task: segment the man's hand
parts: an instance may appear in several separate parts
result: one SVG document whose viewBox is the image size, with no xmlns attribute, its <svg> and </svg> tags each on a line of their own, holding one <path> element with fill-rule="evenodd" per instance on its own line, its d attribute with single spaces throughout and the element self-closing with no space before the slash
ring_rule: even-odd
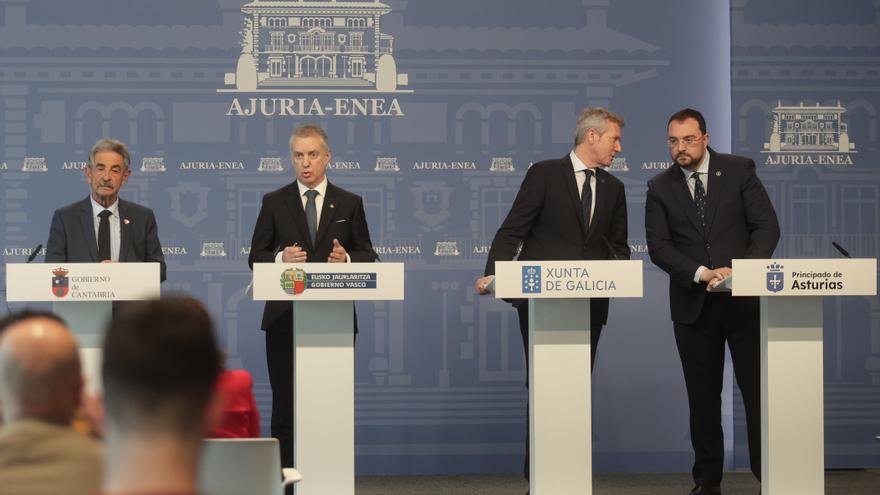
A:
<svg viewBox="0 0 880 495">
<path fill-rule="evenodd" d="M 333 247 L 331 251 L 327 260 L 328 262 L 332 262 L 343 263 L 347 262 L 347 254 L 345 248 L 334 237 L 333 242 Z"/>
<path fill-rule="evenodd" d="M 715 269 L 705 269 L 700 275 L 700 281 L 706 284 L 706 291 L 709 292 L 719 285 L 728 277 L 733 273 L 730 267 L 722 267 Z"/>
<path fill-rule="evenodd" d="M 307 253 L 298 245 L 294 244 L 293 246 L 289 246 L 284 248 L 282 252 L 282 262 L 289 263 L 302 263 L 306 262 L 307 257 Z"/>
<path fill-rule="evenodd" d="M 494 279 L 494 275 L 489 275 L 477 279 L 475 286 L 475 292 L 480 295 L 485 295 L 490 293 L 489 286 Z"/>
</svg>

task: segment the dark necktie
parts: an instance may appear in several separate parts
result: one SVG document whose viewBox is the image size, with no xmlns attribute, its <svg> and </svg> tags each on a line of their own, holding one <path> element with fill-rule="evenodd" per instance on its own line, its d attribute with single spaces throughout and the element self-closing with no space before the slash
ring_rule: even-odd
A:
<svg viewBox="0 0 880 495">
<path fill-rule="evenodd" d="M 585 222 L 588 231 L 589 230 L 591 215 L 592 193 L 590 182 L 593 172 L 589 169 L 584 169 L 585 176 L 585 180 L 582 187 L 581 196 L 582 205 Z"/>
<path fill-rule="evenodd" d="M 309 190 L 305 192 L 307 199 L 305 208 L 306 218 L 312 245 L 313 248 L 316 242 L 317 226 L 317 214 L 316 201 L 315 199 L 319 192 L 315 190 Z"/>
<path fill-rule="evenodd" d="M 110 224 L 109 222 L 109 218 L 113 213 L 109 210 L 104 209 L 98 216 L 100 217 L 98 233 L 98 262 L 102 261 L 111 260 Z"/>
<path fill-rule="evenodd" d="M 706 225 L 706 194 L 703 183 L 700 178 L 700 173 L 696 171 L 693 175 L 694 181 L 694 199 L 701 226 L 705 231 Z"/>
</svg>

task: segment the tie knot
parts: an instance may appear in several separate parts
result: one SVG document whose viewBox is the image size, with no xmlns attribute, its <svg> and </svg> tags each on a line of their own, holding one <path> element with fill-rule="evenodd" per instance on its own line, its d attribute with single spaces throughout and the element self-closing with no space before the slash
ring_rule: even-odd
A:
<svg viewBox="0 0 880 495">
<path fill-rule="evenodd" d="M 311 189 L 307 191 L 306 190 L 305 194 L 308 199 L 313 200 L 314 200 L 317 195 L 318 195 L 318 191 L 313 189 Z"/>
<path fill-rule="evenodd" d="M 593 173 L 593 172 L 591 169 L 587 168 L 585 169 L 584 170 L 585 176 L 588 180 L 592 177 Z"/>
<path fill-rule="evenodd" d="M 103 219 L 110 217 L 113 213 L 109 210 L 105 209 L 98 214 L 99 217 Z"/>
</svg>

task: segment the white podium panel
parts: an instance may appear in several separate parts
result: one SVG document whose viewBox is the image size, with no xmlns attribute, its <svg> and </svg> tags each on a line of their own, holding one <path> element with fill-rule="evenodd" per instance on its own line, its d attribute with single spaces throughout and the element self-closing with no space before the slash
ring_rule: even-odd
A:
<svg viewBox="0 0 880 495">
<path fill-rule="evenodd" d="M 732 267 L 736 282 L 730 281 L 733 296 L 759 296 L 761 312 L 761 388 L 762 492 L 766 495 L 818 495 L 824 493 L 824 453 L 823 296 L 876 295 L 876 259 L 759 259 L 755 260 L 733 260 Z"/>
<path fill-rule="evenodd" d="M 7 300 L 21 302 L 52 302 L 54 312 L 64 319 L 76 337 L 80 348 L 81 361 L 87 393 L 96 394 L 101 391 L 100 371 L 104 329 L 112 317 L 112 301 L 142 300 L 160 297 L 160 265 L 156 263 L 21 263 L 6 265 Z"/>
<path fill-rule="evenodd" d="M 404 296 L 404 263 L 311 263 L 305 264 L 255 263 L 254 268 L 253 291 L 255 300 L 288 300 L 294 302 L 293 338 L 294 368 L 294 463 L 303 480 L 293 486 L 297 495 L 354 495 L 354 300 L 402 300 Z"/>
<path fill-rule="evenodd" d="M 564 261 L 496 262 L 495 295 L 499 298 L 529 298 L 529 417 L 530 493 L 534 495 L 592 494 L 591 370 L 590 311 L 590 297 L 642 297 L 642 261 Z"/>
</svg>

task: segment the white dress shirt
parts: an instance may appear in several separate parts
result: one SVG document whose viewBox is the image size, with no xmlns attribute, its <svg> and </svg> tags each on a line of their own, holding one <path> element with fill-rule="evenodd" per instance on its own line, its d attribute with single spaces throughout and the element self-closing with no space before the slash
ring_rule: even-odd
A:
<svg viewBox="0 0 880 495">
<path fill-rule="evenodd" d="M 98 203 L 90 195 L 93 213 L 93 220 L 95 233 L 96 245 L 98 240 L 100 220 L 99 214 L 106 209 L 111 211 L 112 215 L 108 217 L 110 229 L 110 238 L 111 260 L 115 262 L 119 261 L 121 238 L 121 226 L 119 214 L 119 203 L 118 198 L 110 207 L 106 208 Z"/>
</svg>

